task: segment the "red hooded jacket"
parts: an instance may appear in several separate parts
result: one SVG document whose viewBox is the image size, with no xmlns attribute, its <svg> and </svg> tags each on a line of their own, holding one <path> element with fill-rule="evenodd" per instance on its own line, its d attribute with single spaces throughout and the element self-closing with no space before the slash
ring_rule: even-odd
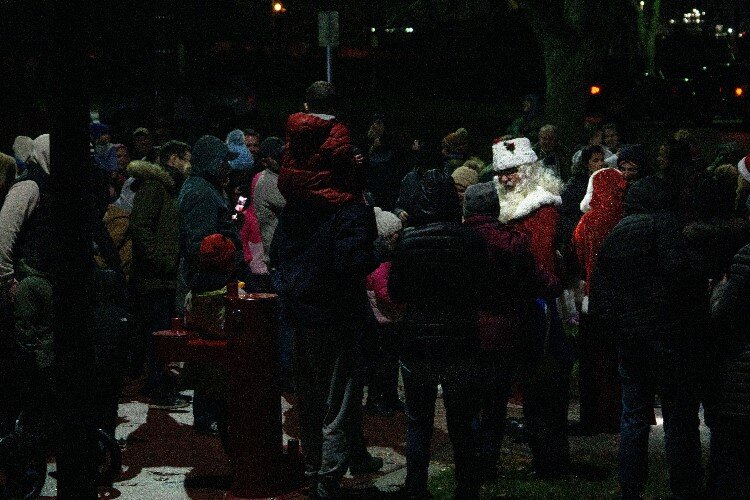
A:
<svg viewBox="0 0 750 500">
<path fill-rule="evenodd" d="M 573 244 L 580 266 L 585 272 L 585 294 L 589 295 L 589 284 L 599 250 L 605 240 L 623 216 L 623 204 L 627 183 L 619 170 L 612 168 L 605 168 L 594 173 L 589 180 L 589 191 L 582 205 L 590 198 L 590 210 L 586 211 L 577 225 L 573 235 Z"/>
<path fill-rule="evenodd" d="M 348 127 L 334 118 L 327 119 L 319 115 L 299 112 L 289 116 L 287 123 L 287 135 L 278 182 L 279 191 L 287 201 L 303 201 L 319 206 L 341 205 L 351 201 L 359 201 L 362 197 L 362 187 Z"/>
</svg>

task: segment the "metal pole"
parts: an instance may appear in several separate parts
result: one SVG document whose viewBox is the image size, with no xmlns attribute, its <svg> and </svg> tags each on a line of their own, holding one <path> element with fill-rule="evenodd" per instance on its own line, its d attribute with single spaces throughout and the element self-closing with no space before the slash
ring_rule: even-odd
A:
<svg viewBox="0 0 750 500">
<path fill-rule="evenodd" d="M 332 48 L 329 44 L 326 48 L 327 70 L 327 79 L 328 83 L 332 83 Z"/>
</svg>

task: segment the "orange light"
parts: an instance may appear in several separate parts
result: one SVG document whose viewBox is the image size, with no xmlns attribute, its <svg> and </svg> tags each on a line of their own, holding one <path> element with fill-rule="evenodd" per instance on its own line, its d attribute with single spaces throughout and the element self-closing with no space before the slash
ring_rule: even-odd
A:
<svg viewBox="0 0 750 500">
<path fill-rule="evenodd" d="M 601 93 L 601 87 L 599 86 L 594 85 L 590 87 L 590 94 L 593 95 L 597 95 Z"/>
<path fill-rule="evenodd" d="M 283 4 L 279 2 L 275 2 L 274 4 L 273 2 L 273 8 L 274 12 L 279 13 L 283 11 L 284 9 Z"/>
<path fill-rule="evenodd" d="M 741 87 L 737 87 L 734 89 L 734 93 L 736 97 L 741 97 L 744 93 L 744 89 Z"/>
</svg>

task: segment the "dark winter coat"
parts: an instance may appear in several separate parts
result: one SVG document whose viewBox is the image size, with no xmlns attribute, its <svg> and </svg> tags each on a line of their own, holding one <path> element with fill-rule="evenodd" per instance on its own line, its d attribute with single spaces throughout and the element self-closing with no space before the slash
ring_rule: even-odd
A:
<svg viewBox="0 0 750 500">
<path fill-rule="evenodd" d="M 718 282 L 729 270 L 734 255 L 745 245 L 750 242 L 750 222 L 743 218 L 732 218 L 728 219 L 715 219 L 693 222 L 685 226 L 683 233 L 689 248 L 695 258 L 699 259 L 699 270 L 705 281 L 712 279 Z"/>
<path fill-rule="evenodd" d="M 414 201 L 420 186 L 421 174 L 419 170 L 415 169 L 408 172 L 401 181 L 399 191 L 398 197 L 395 203 L 394 213 L 400 216 L 402 212 L 410 214 L 413 209 Z"/>
<path fill-rule="evenodd" d="M 369 166 L 367 174 L 367 189 L 372 195 L 374 205 L 386 211 L 391 211 L 395 208 L 397 199 L 399 194 L 400 184 L 405 172 L 403 166 L 403 160 L 393 149 L 383 148 L 370 151 L 369 158 Z"/>
<path fill-rule="evenodd" d="M 287 119 L 287 136 L 278 183 L 279 190 L 287 201 L 297 200 L 319 207 L 357 202 L 361 200 L 363 185 L 360 169 L 354 159 L 354 151 L 348 127 L 334 118 L 308 113 L 295 113 Z"/>
<path fill-rule="evenodd" d="M 190 173 L 183 184 L 178 197 L 180 223 L 179 230 L 180 255 L 183 259 L 182 272 L 184 281 L 189 287 L 199 271 L 199 251 L 202 240 L 208 235 L 218 233 L 232 240 L 237 250 L 236 261 L 237 274 L 246 269 L 240 239 L 237 230 L 232 222 L 229 206 L 220 189 L 216 186 L 218 171 L 227 154 L 227 147 L 220 141 L 216 141 L 200 158 L 193 153 Z"/>
<path fill-rule="evenodd" d="M 723 343 L 724 362 L 722 370 L 719 411 L 720 422 L 727 426 L 740 425 L 746 428 L 750 425 L 750 327 L 750 255 L 750 245 L 745 245 L 733 258 L 727 282 L 717 286 L 712 296 L 712 314 L 715 319 L 724 322 L 730 328 L 731 334 Z"/>
<path fill-rule="evenodd" d="M 635 190 L 631 188 L 626 197 L 626 208 L 631 214 L 621 220 L 601 246 L 590 284 L 589 313 L 598 317 L 619 342 L 626 344 L 633 342 L 658 341 L 680 348 L 691 341 L 685 337 L 685 311 L 684 297 L 694 292 L 696 284 L 681 231 L 681 224 L 676 214 L 665 209 L 658 189 Z"/>
<path fill-rule="evenodd" d="M 557 226 L 555 239 L 556 247 L 569 251 L 574 231 L 583 214 L 580 208 L 580 204 L 586 194 L 589 178 L 588 169 L 584 172 L 579 172 L 574 174 L 567 182 L 561 194 L 562 203 L 560 209 L 560 219 Z"/>
<path fill-rule="evenodd" d="M 294 325 L 305 328 L 333 329 L 337 327 L 360 328 L 368 313 L 369 304 L 364 283 L 365 278 L 379 265 L 380 256 L 375 252 L 373 242 L 378 237 L 373 209 L 362 204 L 350 203 L 338 208 L 333 207 L 327 212 L 296 202 L 289 202 L 281 214 L 271 247 L 271 263 L 278 271 L 281 284 L 278 292 L 288 319 Z"/>
<path fill-rule="evenodd" d="M 478 334 L 477 312 L 482 294 L 482 279 L 487 267 L 486 247 L 481 235 L 473 229 L 453 222 L 435 222 L 405 229 L 393 253 L 388 286 L 389 294 L 393 300 L 407 305 L 404 320 L 404 356 L 411 358 L 442 358 L 469 354 L 477 348 Z"/>
<path fill-rule="evenodd" d="M 131 267 L 131 281 L 140 292 L 160 289 L 176 289 L 179 264 L 179 217 L 177 201 L 177 194 L 182 175 L 176 172 L 171 174 L 163 167 L 143 161 L 133 161 L 128 167 L 128 174 L 136 179 L 132 186 L 135 193 L 133 209 L 130 216 L 129 229 L 132 239 L 132 249 L 133 259 Z"/>
</svg>

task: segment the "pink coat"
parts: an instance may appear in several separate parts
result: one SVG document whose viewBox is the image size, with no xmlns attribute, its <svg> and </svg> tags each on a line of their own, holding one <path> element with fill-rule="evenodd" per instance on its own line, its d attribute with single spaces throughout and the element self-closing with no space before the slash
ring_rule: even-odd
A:
<svg viewBox="0 0 750 500">
<path fill-rule="evenodd" d="M 366 282 L 367 293 L 375 316 L 379 324 L 387 324 L 401 320 L 404 312 L 404 306 L 398 304 L 392 300 L 388 294 L 388 278 L 391 267 L 391 262 L 384 262 L 374 271 L 367 277 Z"/>
<path fill-rule="evenodd" d="M 250 193 L 243 212 L 244 216 L 244 223 L 240 231 L 240 239 L 242 244 L 244 259 L 249 265 L 252 273 L 257 274 L 268 274 L 268 270 L 264 260 L 264 253 L 261 232 L 255 209 L 252 203 L 253 195 L 254 190 L 264 171 L 256 174 L 252 179 Z"/>
</svg>

